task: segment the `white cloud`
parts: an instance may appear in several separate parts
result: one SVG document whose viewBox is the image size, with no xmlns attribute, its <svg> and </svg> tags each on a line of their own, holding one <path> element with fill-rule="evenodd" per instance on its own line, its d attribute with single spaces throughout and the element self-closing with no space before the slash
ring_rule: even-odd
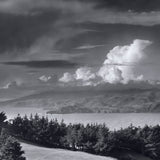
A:
<svg viewBox="0 0 160 160">
<path fill-rule="evenodd" d="M 147 40 L 143 40 L 137 39 L 135 40 L 134 40 L 132 44 L 124 46 L 117 46 L 115 47 L 111 50 L 110 51 L 107 55 L 107 59 L 104 62 L 104 64 L 108 64 L 109 62 L 109 64 L 113 63 L 120 64 L 128 64 L 129 62 L 129 64 L 133 63 L 131 64 L 137 63 L 137 60 L 139 63 L 139 59 L 140 60 L 145 56 L 144 49 L 148 46 L 152 44 L 153 43 Z"/>
<path fill-rule="evenodd" d="M 39 80 L 42 82 L 47 82 L 53 78 L 50 76 L 42 75 L 44 76 L 39 77 Z"/>
<path fill-rule="evenodd" d="M 82 68 L 78 68 L 75 73 L 75 76 L 76 80 L 88 81 L 92 79 L 95 79 L 96 78 L 96 74 L 94 73 L 93 72 L 91 67 L 80 67 Z"/>
<path fill-rule="evenodd" d="M 96 78 L 96 74 L 94 73 L 93 72 L 91 67 L 82 67 L 78 68 L 75 72 L 75 74 L 67 73 L 69 72 L 64 73 L 64 74 L 59 80 L 60 82 L 69 83 L 67 82 L 81 81 L 85 82 L 85 83 L 83 84 L 87 84 L 86 81 L 87 83 L 87 81 L 92 80 Z"/>
<path fill-rule="evenodd" d="M 130 81 L 139 82 L 144 80 L 144 76 L 143 73 L 139 74 L 137 74 L 133 71 L 138 71 L 141 67 L 139 64 L 144 61 L 146 56 L 145 51 L 146 47 L 147 47 L 152 44 L 152 42 L 147 40 L 145 40 L 135 39 L 132 44 L 124 46 L 117 46 L 110 50 L 105 59 L 104 62 L 97 72 L 92 68 L 90 67 L 84 67 L 78 68 L 75 72 L 75 74 L 68 73 L 64 73 L 63 77 L 58 80 L 65 83 L 71 82 L 77 82 L 77 84 L 80 84 L 84 86 L 88 85 L 95 86 L 102 83 L 108 83 L 112 84 L 121 83 L 126 84 Z"/>
<path fill-rule="evenodd" d="M 148 46 L 152 44 L 153 43 L 147 40 L 143 40 L 135 39 L 132 44 L 124 46 L 117 46 L 115 47 L 108 53 L 106 57 L 107 57 L 103 64 L 98 73 L 98 75 L 102 77 L 102 79 L 106 82 L 113 83 L 117 82 L 126 83 L 131 80 L 138 80 L 142 79 L 143 75 L 136 75 L 134 74 L 134 70 L 136 70 L 140 67 L 139 66 L 138 64 L 144 60 L 146 55 L 145 54 L 144 49 Z"/>
<path fill-rule="evenodd" d="M 122 81 L 123 79 L 122 75 L 122 71 L 115 66 L 113 66 L 105 65 L 101 67 L 97 74 L 102 78 L 104 82 L 112 83 L 115 84 L 113 83 L 118 83 Z"/>
<path fill-rule="evenodd" d="M 60 82 L 67 83 L 75 81 L 75 76 L 70 73 L 67 72 L 63 74 L 63 75 L 59 80 Z"/>
</svg>

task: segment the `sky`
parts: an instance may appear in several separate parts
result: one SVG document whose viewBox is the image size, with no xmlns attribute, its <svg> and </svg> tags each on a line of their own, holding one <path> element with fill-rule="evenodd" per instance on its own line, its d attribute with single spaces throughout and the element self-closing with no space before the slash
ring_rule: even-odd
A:
<svg viewBox="0 0 160 160">
<path fill-rule="evenodd" d="M 87 86 L 92 87 L 112 85 L 113 87 L 117 84 L 123 86 L 130 84 L 147 83 L 155 85 L 159 84 L 160 78 L 160 52 L 160 1 L 158 0 L 78 0 L 0 0 L 0 90 L 13 90 L 22 88 L 26 91 L 40 90 L 44 88 L 59 88 Z"/>
</svg>

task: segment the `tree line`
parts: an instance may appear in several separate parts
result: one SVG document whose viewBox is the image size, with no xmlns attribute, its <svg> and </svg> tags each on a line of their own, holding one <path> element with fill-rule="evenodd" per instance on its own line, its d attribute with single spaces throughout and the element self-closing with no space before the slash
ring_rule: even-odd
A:
<svg viewBox="0 0 160 160">
<path fill-rule="evenodd" d="M 40 117 L 36 114 L 37 115 L 28 117 L 26 116 L 22 117 L 19 115 L 8 124 L 8 125 L 15 137 L 25 140 L 32 143 L 42 145 L 46 147 L 50 147 L 67 149 L 72 150 L 82 151 L 98 155 L 109 156 L 114 156 L 116 152 L 125 151 L 133 151 L 147 156 L 155 160 L 160 160 L 160 125 L 154 126 L 146 126 L 141 128 L 130 125 L 129 127 L 115 131 L 110 131 L 108 127 L 104 124 L 89 124 L 85 125 L 81 124 L 65 124 L 63 121 L 59 122 L 55 119 L 49 121 L 47 117 Z"/>
<path fill-rule="evenodd" d="M 7 118 L 5 114 L 2 111 L 0 114 L 0 160 L 25 160 L 25 157 L 23 157 L 24 151 L 22 151 L 22 146 L 21 148 L 20 144 L 14 137 L 10 135 L 8 131 L 5 129 L 8 123 L 6 122 L 5 122 Z"/>
</svg>

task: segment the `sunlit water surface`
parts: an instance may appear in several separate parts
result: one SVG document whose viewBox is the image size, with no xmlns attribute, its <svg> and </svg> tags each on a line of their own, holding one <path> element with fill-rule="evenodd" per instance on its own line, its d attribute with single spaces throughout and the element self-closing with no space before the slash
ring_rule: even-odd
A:
<svg viewBox="0 0 160 160">
<path fill-rule="evenodd" d="M 54 119 L 56 118 L 59 122 L 63 119 L 65 123 L 69 124 L 70 123 L 82 123 L 86 125 L 88 123 L 96 123 L 100 124 L 105 123 L 111 130 L 123 128 L 128 126 L 131 124 L 135 126 L 140 126 L 142 127 L 146 125 L 151 125 L 151 126 L 159 124 L 160 126 L 160 113 L 109 113 L 103 114 L 99 113 L 89 114 L 52 114 L 46 114 L 46 111 L 40 108 L 22 108 L 18 107 L 16 108 L 1 108 L 1 112 L 2 111 L 6 112 L 8 119 L 11 119 L 17 116 L 18 113 L 22 115 L 23 116 L 26 114 L 28 117 L 32 112 L 33 116 L 36 112 L 37 113 L 41 116 L 46 116 L 50 119 Z"/>
</svg>

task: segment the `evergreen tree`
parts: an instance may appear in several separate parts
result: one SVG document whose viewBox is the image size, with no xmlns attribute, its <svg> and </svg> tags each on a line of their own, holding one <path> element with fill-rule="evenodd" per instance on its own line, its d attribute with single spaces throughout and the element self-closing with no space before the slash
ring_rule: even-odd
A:
<svg viewBox="0 0 160 160">
<path fill-rule="evenodd" d="M 0 115 L 0 126 L 7 118 L 4 112 L 1 112 Z"/>
<path fill-rule="evenodd" d="M 25 153 L 21 150 L 21 146 L 20 145 L 13 137 L 9 136 L 6 140 L 6 141 L 1 148 L 1 152 L 0 159 L 5 160 L 25 160 L 25 158 L 21 155 Z"/>
</svg>

